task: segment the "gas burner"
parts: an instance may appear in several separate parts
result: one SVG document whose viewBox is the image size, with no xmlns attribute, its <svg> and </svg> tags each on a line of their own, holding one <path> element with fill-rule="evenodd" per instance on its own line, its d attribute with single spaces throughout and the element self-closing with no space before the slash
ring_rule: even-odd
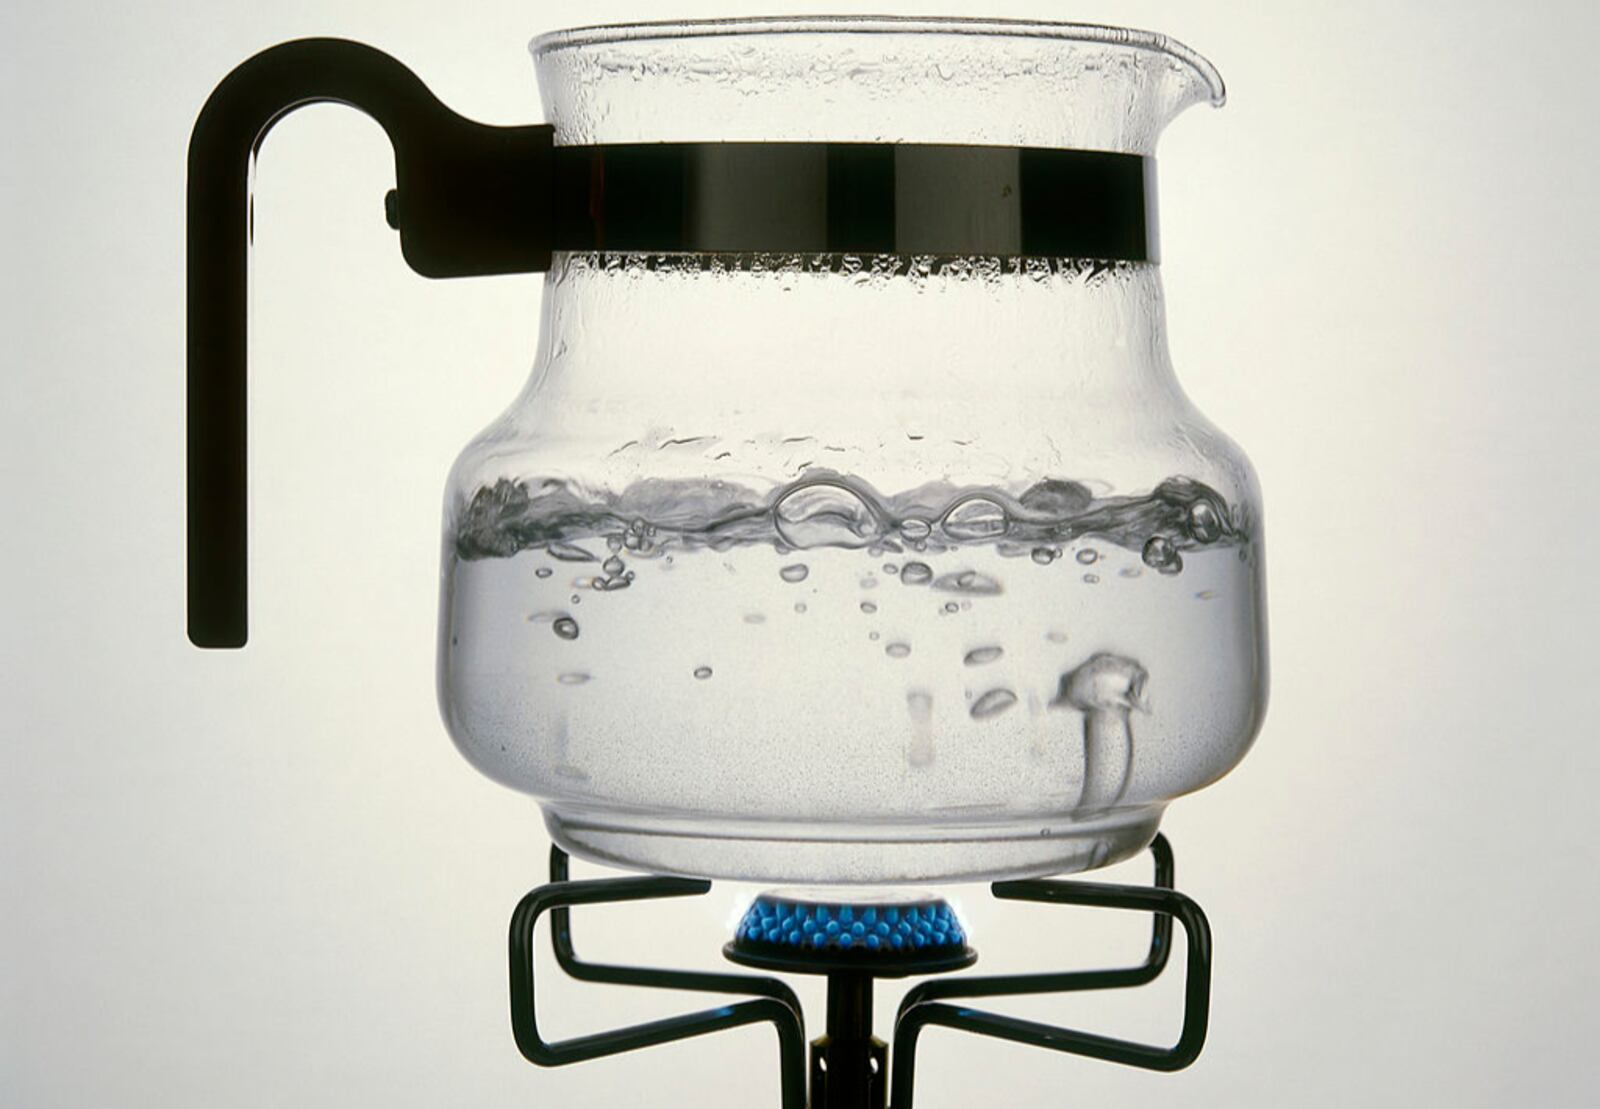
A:
<svg viewBox="0 0 1600 1109">
<path fill-rule="evenodd" d="M 570 880 L 567 853 L 552 847 L 549 883 L 527 894 L 513 914 L 510 933 L 510 984 L 513 1032 L 524 1057 L 541 1066 L 559 1066 L 749 1024 L 771 1022 L 778 1034 L 783 1109 L 912 1109 L 916 1045 L 923 1027 L 936 1025 L 1153 1070 L 1180 1070 L 1198 1058 L 1206 1036 L 1211 974 L 1211 932 L 1200 906 L 1173 888 L 1175 860 L 1164 835 L 1151 842 L 1155 879 L 1150 887 L 1051 879 L 995 882 L 990 889 L 996 899 L 1135 910 L 1153 914 L 1152 941 L 1142 964 L 1119 969 L 929 979 L 910 988 L 898 1007 L 893 1030 L 892 1069 L 889 1045 L 871 1033 L 874 980 L 943 973 L 969 967 L 977 957 L 951 907 L 937 896 L 892 895 L 846 903 L 791 890 L 759 895 L 723 952 L 733 962 L 785 972 L 828 976 L 827 1034 L 812 1042 L 807 1069 L 803 1012 L 792 987 L 774 977 L 590 964 L 575 953 L 569 910 L 571 906 L 699 895 L 712 889 L 707 880 L 669 877 Z M 945 1003 L 947 999 L 1055 993 L 1140 986 L 1157 979 L 1169 961 L 1174 917 L 1182 923 L 1186 937 L 1186 981 L 1183 1026 L 1175 1044 L 1165 1047 L 1112 1038 Z M 552 1043 L 544 1041 L 537 1027 L 533 940 L 538 919 L 549 912 L 554 957 L 566 975 L 582 981 L 740 995 L 748 998 L 725 1006 Z"/>
</svg>

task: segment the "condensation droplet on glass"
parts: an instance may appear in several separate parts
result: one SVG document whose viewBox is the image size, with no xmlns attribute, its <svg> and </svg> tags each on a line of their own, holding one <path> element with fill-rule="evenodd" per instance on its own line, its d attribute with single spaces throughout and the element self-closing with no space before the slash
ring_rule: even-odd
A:
<svg viewBox="0 0 1600 1109">
<path fill-rule="evenodd" d="M 911 649 L 910 645 L 903 642 L 891 642 L 885 648 L 885 652 L 889 657 L 897 659 L 902 659 L 906 657 L 911 653 Z"/>
<path fill-rule="evenodd" d="M 969 713 L 972 718 L 981 720 L 994 717 L 1008 710 L 1017 703 L 1017 695 L 1011 690 L 1003 687 L 989 690 L 976 699 L 969 709 Z"/>
<path fill-rule="evenodd" d="M 915 561 L 905 563 L 901 571 L 900 576 L 902 583 L 908 585 L 921 585 L 930 582 L 933 576 L 931 568 L 927 564 Z"/>
<path fill-rule="evenodd" d="M 785 582 L 796 583 L 803 581 L 808 577 L 809 567 L 804 563 L 795 563 L 780 568 L 779 575 Z"/>
<path fill-rule="evenodd" d="M 693 676 L 699 680 L 705 680 L 710 678 L 713 672 L 711 667 L 707 666 L 699 666 L 693 672 Z"/>
<path fill-rule="evenodd" d="M 964 665 L 973 666 L 983 665 L 994 662 L 1003 656 L 1004 652 L 1003 647 L 992 645 L 972 649 L 964 656 Z"/>
<path fill-rule="evenodd" d="M 575 640 L 579 635 L 579 627 L 575 620 L 569 616 L 560 616 L 553 621 L 552 627 L 556 636 L 565 640 Z"/>
</svg>

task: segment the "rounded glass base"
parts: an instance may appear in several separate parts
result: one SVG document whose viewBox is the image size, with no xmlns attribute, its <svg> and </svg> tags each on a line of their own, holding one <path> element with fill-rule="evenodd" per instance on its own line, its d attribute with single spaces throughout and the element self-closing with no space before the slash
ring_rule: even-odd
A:
<svg viewBox="0 0 1600 1109">
<path fill-rule="evenodd" d="M 555 842 L 569 853 L 598 862 L 644 872 L 758 882 L 803 882 L 829 885 L 986 881 L 1078 872 L 1108 865 L 1137 854 L 1155 837 L 1164 805 L 1111 810 L 1093 818 L 958 824 L 935 827 L 849 825 L 845 826 L 686 818 L 545 806 L 546 824 Z"/>
</svg>

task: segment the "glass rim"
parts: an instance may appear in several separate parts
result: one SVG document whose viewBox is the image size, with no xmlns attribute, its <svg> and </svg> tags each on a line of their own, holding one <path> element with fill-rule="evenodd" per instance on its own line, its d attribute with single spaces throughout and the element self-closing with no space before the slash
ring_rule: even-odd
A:
<svg viewBox="0 0 1600 1109">
<path fill-rule="evenodd" d="M 1163 53 L 1189 66 L 1207 87 L 1211 104 L 1220 107 L 1226 100 L 1225 84 L 1217 68 L 1201 54 L 1169 36 L 1146 30 L 1087 23 L 955 17 L 879 16 L 781 16 L 635 22 L 584 26 L 546 32 L 532 39 L 528 48 L 536 59 L 558 51 L 617 43 L 702 38 L 721 36 L 803 34 L 826 35 L 894 34 L 943 35 L 1091 42 Z"/>
</svg>

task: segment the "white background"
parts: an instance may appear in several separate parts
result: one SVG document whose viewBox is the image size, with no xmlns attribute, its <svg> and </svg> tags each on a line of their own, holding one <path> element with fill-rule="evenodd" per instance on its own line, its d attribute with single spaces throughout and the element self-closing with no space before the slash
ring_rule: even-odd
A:
<svg viewBox="0 0 1600 1109">
<path fill-rule="evenodd" d="M 354 36 L 398 55 L 461 113 L 500 124 L 539 119 L 525 40 L 557 26 L 636 18 L 800 10 L 779 5 L 508 2 L 32 3 L 0 12 L 0 335 L 0 733 L 0 1105 L 23 1107 L 776 1105 L 773 1033 L 757 1028 L 555 1072 L 534 1070 L 514 1050 L 507 1016 L 503 929 L 517 897 L 541 879 L 546 844 L 534 804 L 473 773 L 437 723 L 432 680 L 440 490 L 453 454 L 517 392 L 535 347 L 537 275 L 436 284 L 409 273 L 380 214 L 393 163 L 379 128 L 350 110 L 312 107 L 273 131 L 258 175 L 252 360 L 253 642 L 243 653 L 199 653 L 182 634 L 183 172 L 188 127 L 215 81 L 254 50 L 306 33 Z M 1162 221 L 1172 349 L 1187 390 L 1252 453 L 1267 496 L 1274 691 L 1264 736 L 1237 772 L 1169 812 L 1182 886 L 1207 907 L 1218 938 L 1211 1040 L 1192 1070 L 1159 1076 L 934 1030 L 925 1036 L 920 1105 L 1589 1105 L 1600 1099 L 1594 869 L 1596 540 L 1593 317 L 1599 306 L 1593 5 L 1050 3 L 889 5 L 888 11 L 1080 19 L 1150 27 L 1187 41 L 1218 63 L 1233 94 L 1225 111 L 1191 110 L 1162 143 Z M 1140 922 L 1088 911 L 996 909 L 969 887 L 957 890 L 989 969 L 1100 964 L 1137 956 Z M 588 953 L 712 967 L 742 890 L 722 884 L 702 902 L 576 919 Z M 1010 1007 L 1114 1033 L 1172 1037 L 1179 1000 L 1174 981 L 1124 996 Z M 572 1034 L 697 1003 L 696 999 L 550 983 L 550 1032 Z"/>
</svg>

